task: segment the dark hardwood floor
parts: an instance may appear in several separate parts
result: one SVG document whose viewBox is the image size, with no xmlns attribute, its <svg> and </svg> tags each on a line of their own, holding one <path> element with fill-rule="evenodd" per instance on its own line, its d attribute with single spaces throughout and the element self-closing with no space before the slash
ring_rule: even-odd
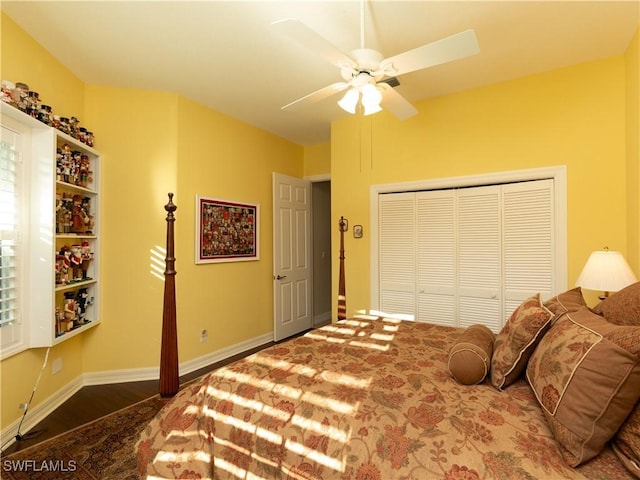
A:
<svg viewBox="0 0 640 480">
<path fill-rule="evenodd" d="M 77 427 L 157 394 L 159 390 L 159 381 L 155 380 L 132 382 L 83 387 L 49 415 L 27 432 L 22 432 L 19 439 L 2 451 L 2 457 L 31 446 Z M 226 359 L 180 377 L 180 384 L 190 381 L 227 364 L 270 346 L 273 342 L 269 343 Z M 8 439 L 3 439 L 4 444 Z"/>
</svg>

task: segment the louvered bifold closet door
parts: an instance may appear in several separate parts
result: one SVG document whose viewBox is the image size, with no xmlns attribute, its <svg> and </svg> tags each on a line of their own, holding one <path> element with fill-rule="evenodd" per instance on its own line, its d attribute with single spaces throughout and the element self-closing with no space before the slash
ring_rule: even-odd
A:
<svg viewBox="0 0 640 480">
<path fill-rule="evenodd" d="M 459 297 L 458 325 L 464 327 L 478 323 L 486 325 L 497 333 L 502 326 L 501 254 L 500 185 L 462 189 L 458 190 L 458 289 Z"/>
<path fill-rule="evenodd" d="M 443 325 L 455 326 L 456 312 L 456 239 L 455 190 L 436 190 L 434 191 L 420 192 L 416 193 L 416 213 L 418 282 L 417 301 L 417 320 Z"/>
<path fill-rule="evenodd" d="M 381 195 L 379 199 L 379 275 L 380 295 L 379 302 L 380 310 L 386 314 L 405 315 L 415 319 L 415 284 L 416 280 L 415 259 L 415 193 L 394 193 Z"/>
<path fill-rule="evenodd" d="M 543 301 L 551 297 L 554 291 L 553 278 L 554 269 L 553 206 L 553 180 L 540 180 L 507 185 L 503 185 L 503 239 L 505 290 L 505 321 L 523 300 L 536 293 L 540 293 Z"/>
</svg>

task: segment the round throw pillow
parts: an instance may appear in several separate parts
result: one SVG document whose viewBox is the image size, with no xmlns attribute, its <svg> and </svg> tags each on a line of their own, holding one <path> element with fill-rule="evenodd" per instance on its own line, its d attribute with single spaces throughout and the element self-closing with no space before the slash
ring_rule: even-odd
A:
<svg viewBox="0 0 640 480">
<path fill-rule="evenodd" d="M 460 384 L 469 385 L 477 384 L 483 381 L 489 371 L 493 351 L 494 335 L 492 331 L 485 325 L 478 324 L 467 327 L 449 351 L 448 367 L 451 374 Z"/>
</svg>

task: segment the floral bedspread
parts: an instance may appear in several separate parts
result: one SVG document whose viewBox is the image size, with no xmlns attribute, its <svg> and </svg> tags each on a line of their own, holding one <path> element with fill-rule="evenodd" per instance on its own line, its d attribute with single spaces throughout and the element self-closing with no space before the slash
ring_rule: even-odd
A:
<svg viewBox="0 0 640 480">
<path fill-rule="evenodd" d="M 575 470 L 564 462 L 527 381 L 521 379 L 501 393 L 488 383 L 474 386 L 459 385 L 447 371 L 448 352 L 463 329 L 382 318 L 356 317 L 309 332 L 305 335 L 274 346 L 215 371 L 181 390 L 145 429 L 136 447 L 140 478 L 291 479 L 355 480 L 429 479 L 618 479 L 631 477 L 610 450 Z"/>
</svg>

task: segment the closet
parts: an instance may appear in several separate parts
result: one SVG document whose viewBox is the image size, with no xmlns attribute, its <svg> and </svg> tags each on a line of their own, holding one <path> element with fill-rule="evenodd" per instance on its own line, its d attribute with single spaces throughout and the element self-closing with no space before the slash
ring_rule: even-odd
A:
<svg viewBox="0 0 640 480">
<path fill-rule="evenodd" d="M 378 299 L 380 311 L 438 324 L 464 327 L 481 322 L 497 333 L 512 311 L 529 295 L 539 292 L 544 300 L 551 296 L 555 286 L 556 259 L 553 178 L 493 185 L 394 193 L 381 193 L 378 197 Z"/>
</svg>

